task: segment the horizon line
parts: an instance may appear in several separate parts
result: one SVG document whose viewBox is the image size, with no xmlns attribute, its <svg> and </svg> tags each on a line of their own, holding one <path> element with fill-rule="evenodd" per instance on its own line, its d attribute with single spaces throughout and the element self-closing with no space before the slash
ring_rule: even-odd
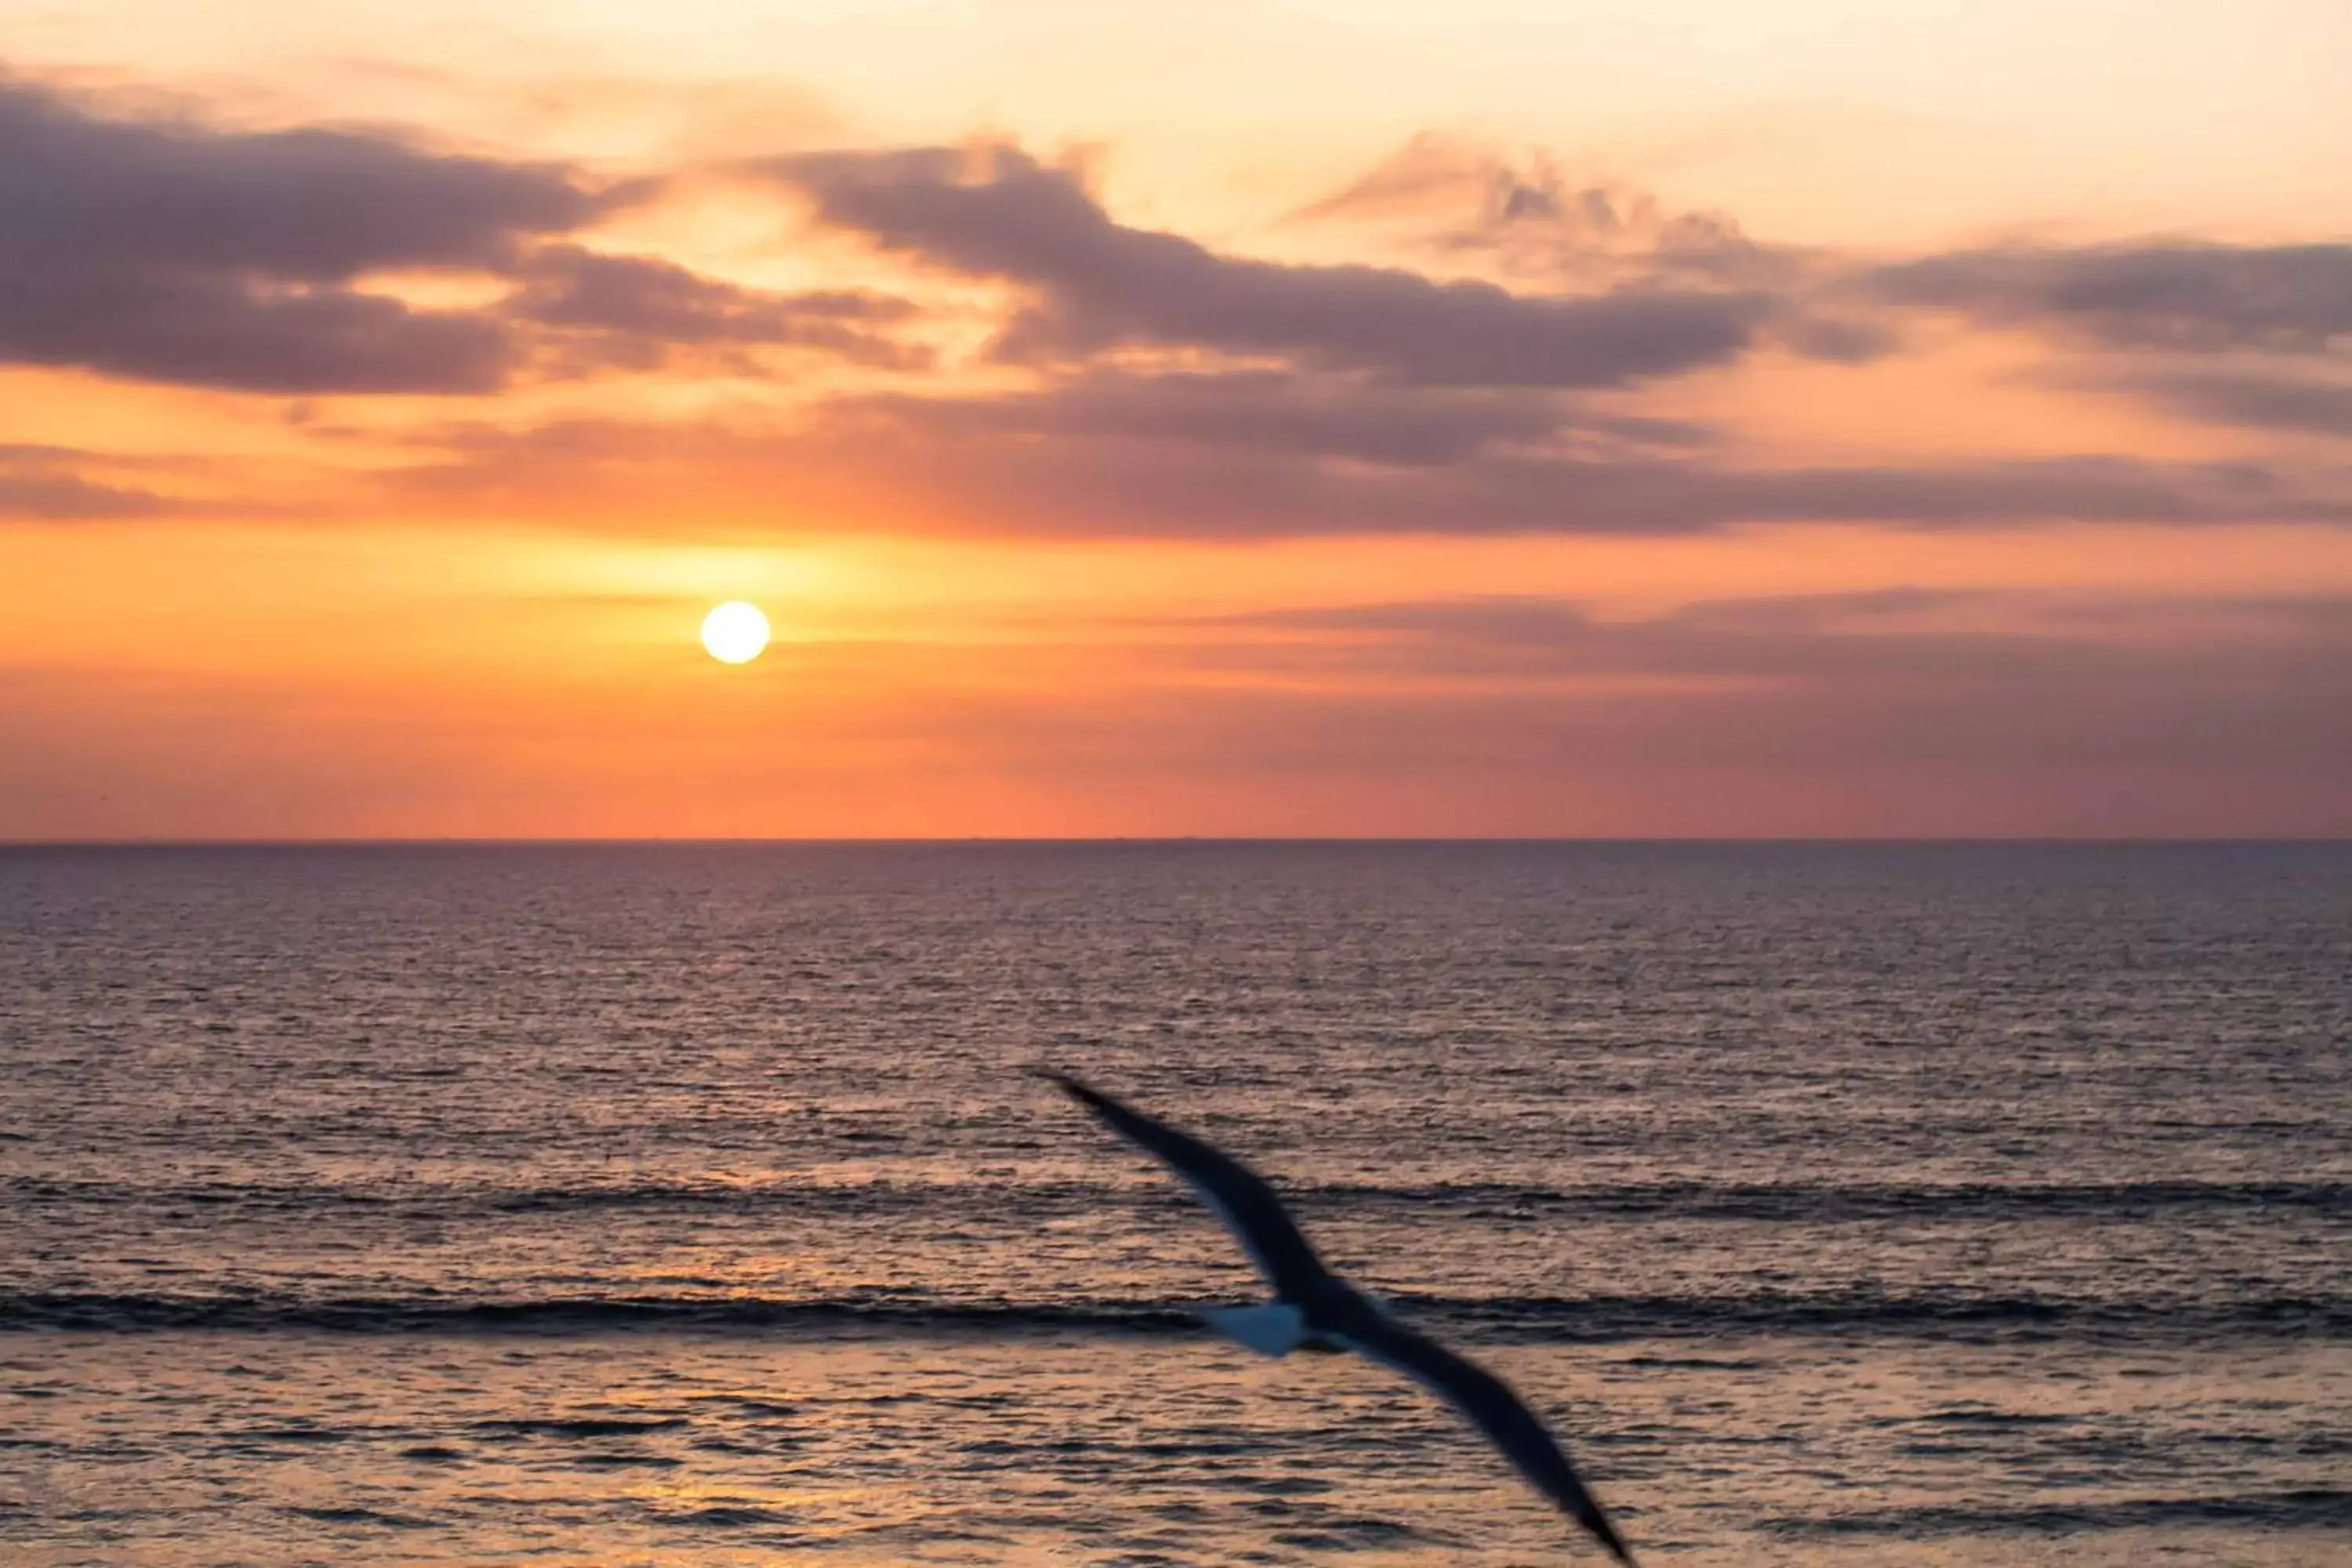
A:
<svg viewBox="0 0 2352 1568">
<path fill-rule="evenodd" d="M 28 850 L 174 848 L 682 847 L 1469 847 L 1475 846 L 1695 847 L 2352 847 L 2352 835 L 2172 836 L 2017 835 L 1887 835 L 1854 836 L 1769 835 L 1178 835 L 1063 836 L 646 836 L 184 837 L 0 839 L 0 852 Z"/>
</svg>

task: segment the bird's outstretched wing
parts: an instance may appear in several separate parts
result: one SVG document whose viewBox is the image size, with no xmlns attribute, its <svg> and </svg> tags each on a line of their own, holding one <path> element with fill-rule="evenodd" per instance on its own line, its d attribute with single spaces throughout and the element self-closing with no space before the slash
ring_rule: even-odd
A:
<svg viewBox="0 0 2352 1568">
<path fill-rule="evenodd" d="M 1499 1377 L 1384 1314 L 1372 1311 L 1347 1327 L 1347 1339 L 1359 1352 L 1413 1379 L 1463 1412 L 1531 1484 L 1591 1533 L 1621 1563 L 1632 1568 L 1634 1559 L 1544 1424 Z"/>
<path fill-rule="evenodd" d="M 1201 1141 L 1061 1073 L 1044 1074 L 1116 1132 L 1164 1163 L 1211 1205 L 1237 1237 L 1279 1300 L 1297 1300 L 1329 1278 L 1329 1273 L 1268 1184 L 1245 1165 Z"/>
</svg>

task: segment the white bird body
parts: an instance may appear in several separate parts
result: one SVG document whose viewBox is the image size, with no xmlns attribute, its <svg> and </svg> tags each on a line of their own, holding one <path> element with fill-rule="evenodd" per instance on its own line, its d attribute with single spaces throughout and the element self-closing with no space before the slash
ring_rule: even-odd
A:
<svg viewBox="0 0 2352 1568">
<path fill-rule="evenodd" d="M 1278 1358 L 1301 1347 L 1308 1338 L 1302 1311 L 1297 1307 L 1278 1301 L 1254 1305 L 1206 1309 L 1199 1315 L 1213 1328 L 1260 1354 Z"/>
</svg>

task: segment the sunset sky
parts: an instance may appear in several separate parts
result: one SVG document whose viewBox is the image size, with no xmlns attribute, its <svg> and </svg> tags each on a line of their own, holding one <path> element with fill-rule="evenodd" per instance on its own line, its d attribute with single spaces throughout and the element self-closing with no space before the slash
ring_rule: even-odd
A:
<svg viewBox="0 0 2352 1568">
<path fill-rule="evenodd" d="M 1484 0 L 1133 5 L 925 0 L 0 0 L 0 840 L 611 836 L 2352 836 L 2352 8 L 2340 0 Z M 702 652 L 700 617 L 726 599 L 761 605 L 777 640 L 740 668 Z"/>
</svg>

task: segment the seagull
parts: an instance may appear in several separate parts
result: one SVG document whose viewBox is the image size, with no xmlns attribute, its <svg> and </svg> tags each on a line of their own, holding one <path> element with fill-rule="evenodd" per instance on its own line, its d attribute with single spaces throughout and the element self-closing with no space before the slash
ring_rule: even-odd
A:
<svg viewBox="0 0 2352 1568">
<path fill-rule="evenodd" d="M 1501 1379 L 1396 1320 L 1381 1304 L 1326 1267 L 1267 1183 L 1240 1162 L 1208 1144 L 1057 1071 L 1044 1075 L 1116 1132 L 1161 1161 L 1217 1212 L 1267 1281 L 1276 1300 L 1262 1305 L 1209 1309 L 1201 1314 L 1212 1326 L 1260 1353 L 1278 1358 L 1295 1350 L 1358 1352 L 1420 1384 L 1465 1415 L 1526 1479 L 1598 1540 L 1620 1563 L 1633 1568 L 1631 1552 L 1542 1422 Z"/>
</svg>

